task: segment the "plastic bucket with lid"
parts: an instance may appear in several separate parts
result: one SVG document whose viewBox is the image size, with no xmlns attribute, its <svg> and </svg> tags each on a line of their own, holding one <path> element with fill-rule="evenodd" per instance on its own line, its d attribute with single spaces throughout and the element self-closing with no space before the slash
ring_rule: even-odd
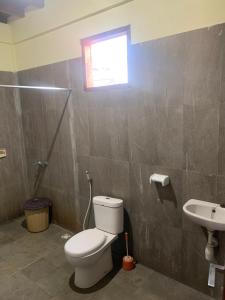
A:
<svg viewBox="0 0 225 300">
<path fill-rule="evenodd" d="M 41 198 L 35 197 L 37 198 L 32 198 L 26 201 L 24 205 L 24 209 L 25 213 L 27 228 L 30 232 L 40 232 L 46 230 L 49 226 L 49 207 L 51 207 L 52 203 L 50 199 L 46 198 Z"/>
</svg>

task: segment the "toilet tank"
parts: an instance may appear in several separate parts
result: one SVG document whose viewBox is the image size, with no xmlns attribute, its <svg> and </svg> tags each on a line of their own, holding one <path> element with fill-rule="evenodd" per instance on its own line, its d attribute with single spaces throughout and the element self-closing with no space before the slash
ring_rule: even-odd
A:
<svg viewBox="0 0 225 300">
<path fill-rule="evenodd" d="M 96 228 L 107 232 L 113 234 L 118 234 L 122 232 L 123 232 L 123 200 L 109 197 L 105 196 L 95 196 L 93 199 L 93 203 L 95 220 Z"/>
</svg>

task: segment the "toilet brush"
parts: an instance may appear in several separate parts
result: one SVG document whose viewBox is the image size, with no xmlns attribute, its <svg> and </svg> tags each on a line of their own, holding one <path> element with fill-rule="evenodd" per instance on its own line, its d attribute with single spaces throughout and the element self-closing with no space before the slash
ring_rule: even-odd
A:
<svg viewBox="0 0 225 300">
<path fill-rule="evenodd" d="M 129 233 L 125 232 L 125 236 L 126 248 L 126 256 L 123 257 L 123 269 L 129 271 L 133 269 L 135 265 L 135 264 L 134 260 L 132 256 L 129 256 L 128 245 L 128 234 Z"/>
</svg>

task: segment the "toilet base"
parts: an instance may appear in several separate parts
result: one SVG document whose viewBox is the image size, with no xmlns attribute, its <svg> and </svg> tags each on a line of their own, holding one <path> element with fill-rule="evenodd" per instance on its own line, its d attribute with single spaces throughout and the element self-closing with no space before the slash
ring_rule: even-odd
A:
<svg viewBox="0 0 225 300">
<path fill-rule="evenodd" d="M 93 263 L 93 264 L 75 268 L 75 278 L 74 282 L 76 287 L 83 288 L 89 288 L 96 284 L 99 281 L 108 273 L 113 269 L 113 264 L 112 260 L 111 247 L 108 247 L 96 262 Z"/>
</svg>

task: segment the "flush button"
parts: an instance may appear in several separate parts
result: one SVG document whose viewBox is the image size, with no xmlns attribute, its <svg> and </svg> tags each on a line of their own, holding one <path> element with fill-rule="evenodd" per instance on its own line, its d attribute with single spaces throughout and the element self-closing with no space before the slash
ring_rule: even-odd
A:
<svg viewBox="0 0 225 300">
<path fill-rule="evenodd" d="M 0 149 L 0 159 L 6 157 L 7 155 L 6 149 Z"/>
</svg>

